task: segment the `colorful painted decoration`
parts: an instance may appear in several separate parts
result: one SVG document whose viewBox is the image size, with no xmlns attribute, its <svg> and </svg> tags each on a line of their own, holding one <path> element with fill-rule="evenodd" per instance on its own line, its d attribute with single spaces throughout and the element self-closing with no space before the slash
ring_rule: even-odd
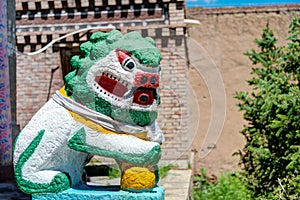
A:
<svg viewBox="0 0 300 200">
<path fill-rule="evenodd" d="M 7 6 L 6 1 L 0 1 L 0 109 L 1 113 L 0 114 L 0 165 L 10 165 L 12 161 L 12 136 L 11 123 L 10 96 L 9 73 L 8 51 L 7 34 Z"/>
<path fill-rule="evenodd" d="M 29 194 L 48 193 L 55 193 L 72 188 L 85 188 L 85 182 L 82 178 L 83 167 L 93 155 L 99 155 L 116 159 L 122 172 L 121 183 L 121 189 L 133 192 L 151 191 L 156 185 L 159 179 L 157 164 L 161 156 L 161 150 L 160 145 L 164 139 L 163 135 L 156 121 L 157 115 L 157 108 L 160 103 L 159 85 L 161 53 L 156 47 L 153 38 L 144 38 L 137 32 L 131 32 L 124 35 L 116 30 L 107 33 L 99 32 L 93 34 L 88 41 L 80 45 L 80 55 L 74 56 L 71 60 L 73 70 L 65 78 L 66 85 L 55 93 L 49 101 L 35 114 L 31 120 L 20 133 L 15 143 L 14 154 L 15 177 L 18 185 L 22 191 Z"/>
</svg>

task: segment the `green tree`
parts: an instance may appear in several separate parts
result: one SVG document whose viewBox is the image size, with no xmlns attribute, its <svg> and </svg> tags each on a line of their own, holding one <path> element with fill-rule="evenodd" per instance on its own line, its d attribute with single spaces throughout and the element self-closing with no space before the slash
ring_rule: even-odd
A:
<svg viewBox="0 0 300 200">
<path fill-rule="evenodd" d="M 296 199 L 300 198 L 300 124 L 300 37 L 300 25 L 298 17 L 294 17 L 289 27 L 289 35 L 286 46 L 278 46 L 272 30 L 268 26 L 263 29 L 262 38 L 254 40 L 260 50 L 252 50 L 245 53 L 256 67 L 252 69 L 253 78 L 247 80 L 253 91 L 250 93 L 242 91 L 236 93 L 236 97 L 239 101 L 238 106 L 244 113 L 244 119 L 248 122 L 241 132 L 246 139 L 246 143 L 244 149 L 237 152 L 240 156 L 243 170 L 248 182 L 248 186 L 254 193 L 254 197 L 273 199 Z"/>
</svg>

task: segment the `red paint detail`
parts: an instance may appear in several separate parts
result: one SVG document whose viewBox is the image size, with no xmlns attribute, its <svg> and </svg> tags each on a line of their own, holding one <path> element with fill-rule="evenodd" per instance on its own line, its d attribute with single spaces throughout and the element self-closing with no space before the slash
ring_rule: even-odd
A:
<svg viewBox="0 0 300 200">
<path fill-rule="evenodd" d="M 141 105 L 151 105 L 153 103 L 154 99 L 153 91 L 154 90 L 145 88 L 142 88 L 135 90 L 133 94 L 133 103 L 135 103 Z M 143 101 L 142 97 L 146 97 L 148 98 L 147 101 Z"/>
<path fill-rule="evenodd" d="M 97 82 L 99 86 L 100 86 L 106 91 L 114 95 L 119 97 L 123 97 L 123 96 L 128 90 L 128 88 L 126 86 L 119 82 L 115 80 L 110 78 L 106 75 L 102 75 L 100 76 L 96 76 L 95 78 L 95 82 Z"/>
<path fill-rule="evenodd" d="M 135 77 L 134 86 L 141 87 L 149 88 L 153 88 L 155 89 L 159 87 L 159 74 L 153 73 L 142 72 L 138 72 Z M 151 79 L 154 79 L 155 77 L 155 83 L 151 83 Z M 147 81 L 146 82 L 144 81 L 147 77 Z"/>
<path fill-rule="evenodd" d="M 119 49 L 116 49 L 116 52 L 118 59 L 119 62 L 121 65 L 126 58 L 131 56 L 131 54 L 127 51 Z"/>
</svg>

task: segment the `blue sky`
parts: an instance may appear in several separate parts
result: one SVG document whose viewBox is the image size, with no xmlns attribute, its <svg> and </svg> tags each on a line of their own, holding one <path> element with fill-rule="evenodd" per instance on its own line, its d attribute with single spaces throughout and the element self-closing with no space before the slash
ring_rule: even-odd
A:
<svg viewBox="0 0 300 200">
<path fill-rule="evenodd" d="M 256 0 L 186 0 L 186 4 L 188 8 L 196 7 L 213 8 L 219 7 L 238 6 L 257 6 L 268 5 L 285 4 L 300 3 L 300 0 Z"/>
</svg>

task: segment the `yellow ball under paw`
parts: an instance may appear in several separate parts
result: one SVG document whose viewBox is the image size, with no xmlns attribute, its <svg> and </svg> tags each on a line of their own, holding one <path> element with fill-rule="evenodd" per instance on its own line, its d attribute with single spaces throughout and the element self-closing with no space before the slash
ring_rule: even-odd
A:
<svg viewBox="0 0 300 200">
<path fill-rule="evenodd" d="M 121 183 L 121 189 L 126 190 L 138 192 L 139 191 L 144 191 L 151 190 L 155 185 L 155 173 L 147 168 L 141 167 L 131 167 L 122 172 Z"/>
</svg>

